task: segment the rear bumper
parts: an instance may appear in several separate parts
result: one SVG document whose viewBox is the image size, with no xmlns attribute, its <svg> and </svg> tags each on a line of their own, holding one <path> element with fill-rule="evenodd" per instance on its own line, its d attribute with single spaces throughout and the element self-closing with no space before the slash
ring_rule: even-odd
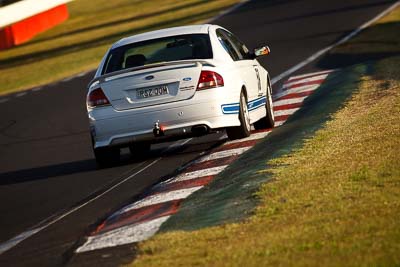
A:
<svg viewBox="0 0 400 267">
<path fill-rule="evenodd" d="M 223 114 L 221 106 L 235 100 L 227 99 L 220 100 L 216 98 L 205 97 L 207 92 L 197 93 L 195 97 L 189 100 L 181 101 L 160 105 L 121 111 L 116 111 L 112 106 L 93 109 L 88 112 L 91 131 L 93 138 L 95 148 L 109 146 L 123 146 L 137 141 L 160 142 L 166 139 L 174 137 L 184 136 L 190 134 L 193 126 L 201 125 L 205 125 L 210 129 L 215 129 L 241 125 L 237 114 Z M 153 133 L 154 124 L 158 121 L 164 130 L 164 137 L 155 137 Z"/>
</svg>

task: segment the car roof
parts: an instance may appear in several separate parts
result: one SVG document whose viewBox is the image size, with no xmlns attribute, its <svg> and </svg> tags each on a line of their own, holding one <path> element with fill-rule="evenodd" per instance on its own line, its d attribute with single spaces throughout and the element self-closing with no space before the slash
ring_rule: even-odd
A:
<svg viewBox="0 0 400 267">
<path fill-rule="evenodd" d="M 170 36 L 190 34 L 207 34 L 210 26 L 213 26 L 210 24 L 204 24 L 200 25 L 195 25 L 175 27 L 158 30 L 144 33 L 135 35 L 128 37 L 122 39 L 113 44 L 111 48 L 112 49 L 132 43 L 153 39 L 161 38 Z"/>
</svg>

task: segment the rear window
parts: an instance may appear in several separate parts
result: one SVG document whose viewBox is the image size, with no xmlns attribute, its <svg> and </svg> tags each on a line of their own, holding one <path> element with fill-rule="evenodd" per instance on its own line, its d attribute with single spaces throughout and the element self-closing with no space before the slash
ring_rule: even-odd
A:
<svg viewBox="0 0 400 267">
<path fill-rule="evenodd" d="M 208 34 L 193 34 L 189 35 L 181 35 L 149 40 L 126 45 L 111 50 L 107 57 L 106 62 L 102 70 L 102 74 L 110 73 L 116 71 L 128 68 L 142 66 L 155 63 L 172 61 L 194 59 L 209 59 L 213 57 L 210 41 Z"/>
</svg>

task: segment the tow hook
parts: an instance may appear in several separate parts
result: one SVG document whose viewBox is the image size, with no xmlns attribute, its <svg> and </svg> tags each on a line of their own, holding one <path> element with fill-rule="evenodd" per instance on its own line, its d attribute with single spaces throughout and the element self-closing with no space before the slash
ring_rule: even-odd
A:
<svg viewBox="0 0 400 267">
<path fill-rule="evenodd" d="M 154 136 L 157 137 L 162 136 L 164 135 L 164 131 L 160 125 L 158 120 L 154 125 L 153 132 Z"/>
</svg>

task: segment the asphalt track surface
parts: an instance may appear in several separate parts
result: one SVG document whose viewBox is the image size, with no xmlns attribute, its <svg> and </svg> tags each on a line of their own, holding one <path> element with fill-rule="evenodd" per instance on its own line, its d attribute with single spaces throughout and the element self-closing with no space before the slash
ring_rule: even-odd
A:
<svg viewBox="0 0 400 267">
<path fill-rule="evenodd" d="M 0 244 L 33 227 L 43 225 L 76 207 L 81 207 L 0 255 L 0 266 L 56 266 L 68 264 L 75 265 L 112 265 L 131 258 L 134 254 L 131 246 L 103 251 L 91 258 L 80 257 L 71 259 L 71 252 L 74 245 L 92 225 L 123 204 L 138 197 L 150 186 L 171 175 L 179 168 L 213 147 L 220 144 L 220 133 L 192 139 L 155 145 L 149 155 L 140 159 L 131 159 L 126 150 L 120 165 L 98 171 L 92 153 L 85 107 L 86 86 L 93 76 L 93 71 L 85 75 L 45 86 L 38 91 L 32 91 L 24 95 L 8 95 L 7 101 L 0 103 Z M 371 0 L 323 1 L 316 0 L 272 1 L 253 0 L 234 11 L 212 22 L 221 25 L 236 33 L 250 48 L 268 44 L 272 49 L 271 55 L 260 60 L 273 77 L 281 73 L 310 56 L 317 51 L 337 41 L 390 6 L 394 1 Z M 321 65 L 315 60 L 297 73 L 321 70 Z M 341 62 L 324 62 L 324 67 L 331 68 Z M 107 192 L 113 186 L 126 179 L 124 183 Z"/>
</svg>

